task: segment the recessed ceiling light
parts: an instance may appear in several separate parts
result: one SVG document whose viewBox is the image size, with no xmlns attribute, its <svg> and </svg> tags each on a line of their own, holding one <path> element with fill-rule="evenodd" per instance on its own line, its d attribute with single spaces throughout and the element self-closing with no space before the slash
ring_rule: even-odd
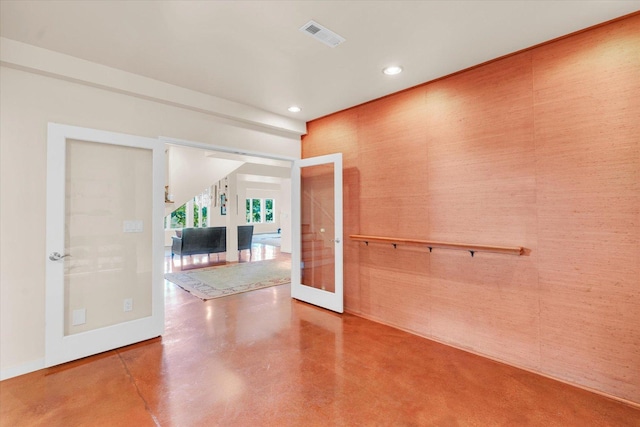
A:
<svg viewBox="0 0 640 427">
<path fill-rule="evenodd" d="M 296 113 L 301 111 L 301 108 L 297 106 L 290 106 L 288 109 L 289 113 L 290 112 Z"/>
<path fill-rule="evenodd" d="M 400 66 L 391 66 L 387 67 L 382 70 L 384 74 L 389 75 L 395 75 L 401 73 L 403 70 L 404 69 Z"/>
</svg>

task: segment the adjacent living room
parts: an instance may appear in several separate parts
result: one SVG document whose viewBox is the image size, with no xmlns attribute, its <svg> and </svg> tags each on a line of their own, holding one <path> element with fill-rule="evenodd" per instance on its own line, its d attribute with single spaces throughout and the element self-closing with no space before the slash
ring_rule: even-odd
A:
<svg viewBox="0 0 640 427">
<path fill-rule="evenodd" d="M 238 293 L 290 283 L 291 262 L 290 181 L 290 166 L 286 161 L 231 154 L 176 145 L 167 145 L 166 152 L 165 219 L 165 243 L 164 270 L 166 287 L 177 287 L 205 301 Z"/>
</svg>

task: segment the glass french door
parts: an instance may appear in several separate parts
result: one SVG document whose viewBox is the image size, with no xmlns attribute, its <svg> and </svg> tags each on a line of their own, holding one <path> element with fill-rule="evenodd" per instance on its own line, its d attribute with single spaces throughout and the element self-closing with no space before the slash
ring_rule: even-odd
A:
<svg viewBox="0 0 640 427">
<path fill-rule="evenodd" d="M 342 153 L 328 155 L 294 161 L 292 172 L 292 189 L 294 195 L 299 195 L 299 202 L 294 202 L 292 207 L 293 219 L 292 283 L 291 288 L 292 297 L 339 313 L 343 313 L 343 254 L 342 159 Z"/>
<path fill-rule="evenodd" d="M 162 335 L 164 328 L 163 253 L 164 165 L 164 144 L 154 139 L 50 123 L 48 128 L 47 181 L 46 296 L 45 365 L 52 366 Z"/>
</svg>

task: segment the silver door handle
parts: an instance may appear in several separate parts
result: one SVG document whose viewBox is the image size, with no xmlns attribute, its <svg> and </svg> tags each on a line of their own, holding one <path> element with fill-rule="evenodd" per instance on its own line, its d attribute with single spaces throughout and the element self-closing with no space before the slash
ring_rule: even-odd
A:
<svg viewBox="0 0 640 427">
<path fill-rule="evenodd" d="M 340 239 L 331 239 L 331 242 L 340 243 Z"/>
<path fill-rule="evenodd" d="M 61 255 L 61 254 L 57 252 L 53 252 L 53 253 L 49 255 L 49 260 L 53 261 L 57 261 L 65 257 L 72 256 L 69 254 Z"/>
</svg>

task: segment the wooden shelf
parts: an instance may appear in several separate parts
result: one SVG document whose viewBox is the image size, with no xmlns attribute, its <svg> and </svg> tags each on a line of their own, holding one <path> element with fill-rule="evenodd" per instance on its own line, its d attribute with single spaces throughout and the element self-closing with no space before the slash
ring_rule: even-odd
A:
<svg viewBox="0 0 640 427">
<path fill-rule="evenodd" d="M 424 240 L 386 237 L 363 235 L 350 235 L 351 240 L 362 241 L 366 243 L 385 243 L 393 245 L 395 247 L 398 245 L 404 245 L 426 247 L 431 251 L 434 248 L 465 250 L 470 252 L 472 256 L 477 252 L 489 252 L 516 255 L 523 255 L 525 251 L 523 247 L 514 247 L 498 246 L 457 243 L 444 242 Z"/>
</svg>

